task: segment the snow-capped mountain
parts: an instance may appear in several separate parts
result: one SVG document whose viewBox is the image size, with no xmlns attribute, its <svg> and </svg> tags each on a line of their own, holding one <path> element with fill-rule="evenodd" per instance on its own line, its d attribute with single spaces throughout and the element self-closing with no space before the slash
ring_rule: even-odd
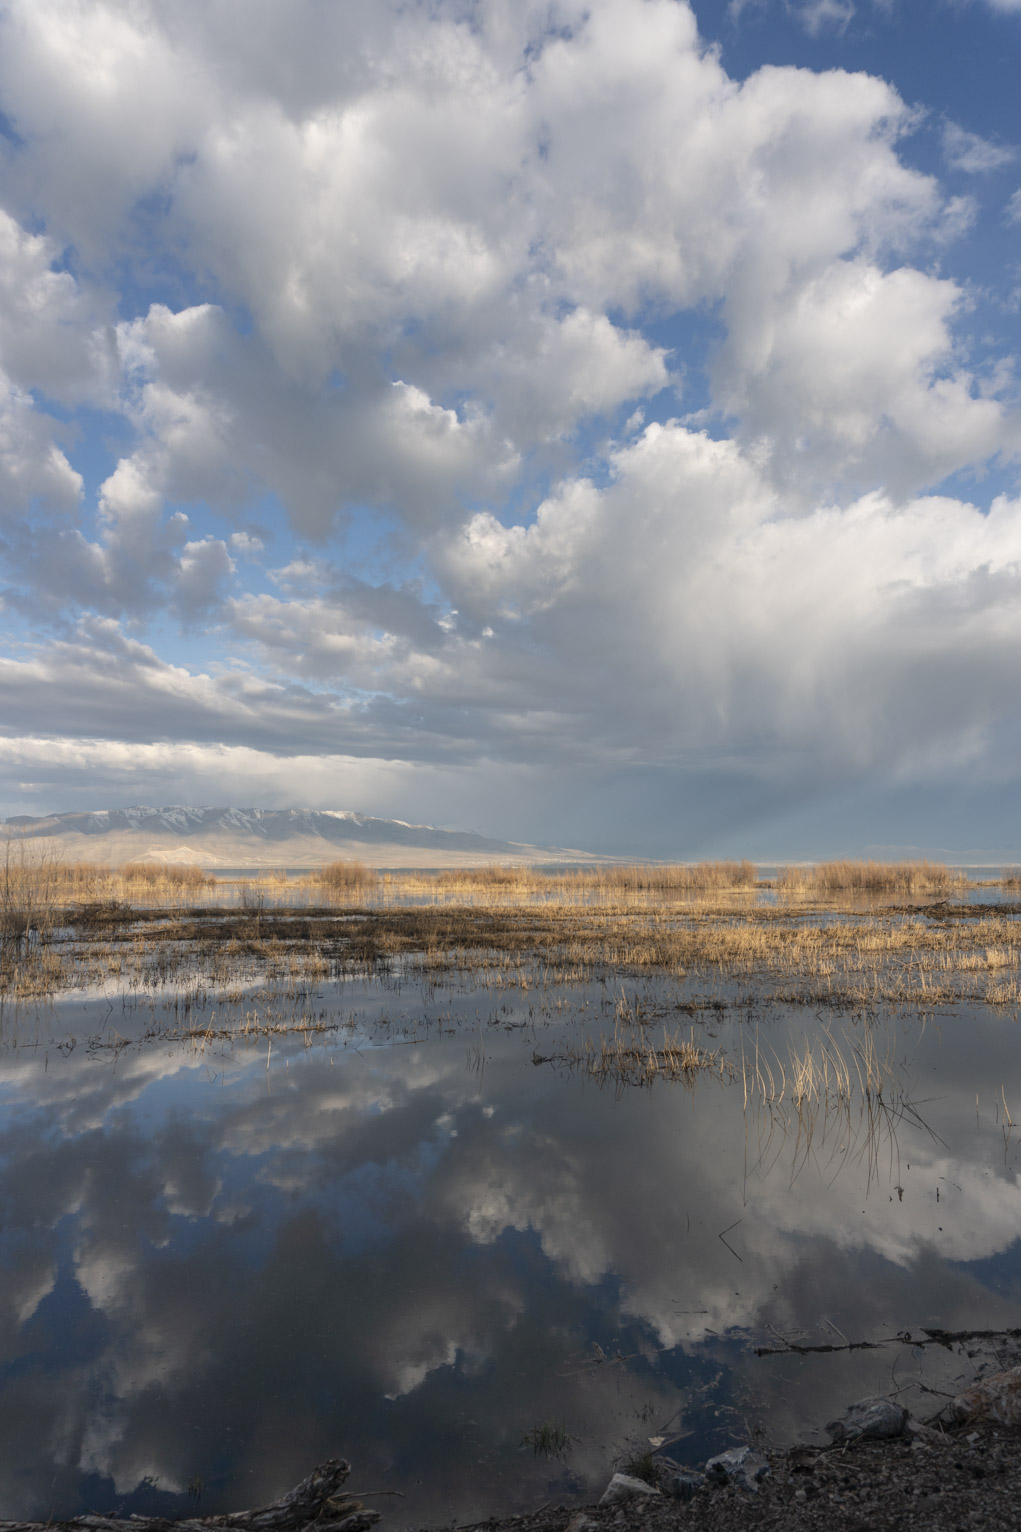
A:
<svg viewBox="0 0 1021 1532">
<path fill-rule="evenodd" d="M 11 839 L 49 849 L 62 858 L 111 863 L 140 859 L 188 862 L 212 867 L 309 866 L 348 856 L 379 866 L 438 866 L 497 860 L 503 861 L 588 860 L 585 854 L 492 839 L 474 833 L 446 830 L 342 810 L 271 809 L 173 806 L 159 808 L 140 806 L 108 810 L 59 813 L 43 817 L 15 816 L 2 822 L 0 833 Z"/>
</svg>

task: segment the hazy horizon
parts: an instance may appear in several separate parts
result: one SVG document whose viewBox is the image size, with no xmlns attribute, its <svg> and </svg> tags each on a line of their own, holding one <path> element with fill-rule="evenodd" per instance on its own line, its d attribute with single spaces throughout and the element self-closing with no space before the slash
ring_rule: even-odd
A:
<svg viewBox="0 0 1021 1532">
<path fill-rule="evenodd" d="M 290 813 L 348 817 L 383 825 L 391 824 L 415 831 L 439 831 L 446 835 L 476 836 L 480 841 L 486 839 L 480 831 L 457 824 L 440 825 L 362 814 L 359 810 L 310 805 L 305 809 L 221 803 L 207 804 L 122 805 L 105 809 L 59 810 L 40 815 L 16 815 L 0 818 L 0 829 L 89 815 L 113 815 L 140 812 L 151 816 L 179 812 L 210 814 L 269 814 Z M 772 855 L 760 853 L 750 858 L 761 869 L 847 857 L 883 861 L 934 860 L 962 869 L 999 869 L 1021 865 L 1021 849 L 978 847 L 958 849 L 935 845 L 899 844 L 871 844 L 862 846 L 846 846 L 815 855 L 778 851 Z M 598 846 L 574 847 L 513 840 L 493 843 L 555 853 L 577 851 L 618 860 L 629 855 L 627 849 L 612 851 Z M 680 850 L 671 853 L 661 848 L 660 854 L 633 852 L 641 860 L 692 862 L 707 859 L 687 856 Z M 68 842 L 73 842 L 76 831 L 72 825 L 63 835 Z M 103 832 L 90 832 L 87 839 L 103 840 Z M 137 831 L 151 837 L 155 832 L 142 827 Z M 194 830 L 184 829 L 181 837 L 194 836 Z M 476 847 L 471 853 L 476 858 L 483 853 Z M 725 854 L 733 858 L 741 854 L 733 851 Z M 245 834 L 245 826 L 239 826 L 239 834 Z M 456 853 L 444 851 L 448 858 Z M 385 839 L 377 830 L 376 838 Z"/>
<path fill-rule="evenodd" d="M 960 862 L 1020 859 L 1021 433 L 1021 178 L 1015 93 L 1021 0 L 393 0 L 254 0 L 10 0 L 0 28 L 0 817 L 147 803 L 327 804 L 509 840 L 639 857 L 813 859 L 905 846 Z"/>
</svg>

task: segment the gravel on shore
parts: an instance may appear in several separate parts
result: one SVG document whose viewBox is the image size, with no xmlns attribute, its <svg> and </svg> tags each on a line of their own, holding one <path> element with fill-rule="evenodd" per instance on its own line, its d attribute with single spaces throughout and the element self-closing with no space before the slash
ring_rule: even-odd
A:
<svg viewBox="0 0 1021 1532">
<path fill-rule="evenodd" d="M 738 1532 L 771 1528 L 783 1532 L 867 1532 L 921 1528 L 929 1532 L 1015 1532 L 1021 1525 L 1021 1429 L 986 1422 L 944 1428 L 921 1439 L 900 1437 L 887 1441 L 860 1440 L 822 1449 L 799 1446 L 765 1454 L 771 1469 L 755 1493 L 732 1484 L 701 1487 L 688 1503 L 656 1494 L 607 1506 L 548 1506 L 524 1515 L 491 1519 L 458 1532 L 628 1532 L 635 1527 L 643 1532 Z"/>
</svg>

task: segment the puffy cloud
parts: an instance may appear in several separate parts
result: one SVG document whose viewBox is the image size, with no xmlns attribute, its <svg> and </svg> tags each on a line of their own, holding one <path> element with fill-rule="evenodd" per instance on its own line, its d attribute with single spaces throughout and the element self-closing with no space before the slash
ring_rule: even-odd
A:
<svg viewBox="0 0 1021 1532">
<path fill-rule="evenodd" d="M 160 496 L 235 506 L 268 487 L 283 502 L 296 528 L 318 539 L 328 534 L 338 511 L 354 502 L 398 507 L 414 526 L 447 514 L 459 495 L 472 497 L 505 485 L 517 459 L 511 444 L 494 438 L 490 423 L 479 408 L 444 408 L 417 385 L 378 377 L 355 388 L 342 380 L 306 386 L 281 375 L 274 359 L 260 343 L 237 336 L 220 309 L 206 304 L 176 313 L 155 304 L 144 317 L 119 327 L 118 342 L 126 373 L 126 405 L 140 440 L 129 462 L 131 473 L 146 480 Z M 620 341 L 624 367 L 636 368 L 625 340 Z"/>
<path fill-rule="evenodd" d="M 60 103 L 76 121 L 76 153 L 85 158 L 99 133 L 106 181 L 131 183 L 146 165 L 151 185 L 168 178 L 167 237 L 187 238 L 195 259 L 209 264 L 226 294 L 247 304 L 278 363 L 295 382 L 364 367 L 367 347 L 393 346 L 406 383 L 430 393 L 435 370 L 455 389 L 487 381 L 499 416 L 502 377 L 492 358 L 506 356 L 512 397 L 516 368 L 551 369 L 558 410 L 567 420 L 662 382 L 662 368 L 639 336 L 615 337 L 606 308 L 717 299 L 751 253 L 761 267 L 832 259 L 864 238 L 888 240 L 934 212 L 934 186 L 897 162 L 892 141 L 908 118 L 895 94 L 878 80 L 765 69 L 737 88 L 699 46 L 690 10 L 669 0 L 607 0 L 590 14 L 566 5 L 556 17 L 527 7 L 516 39 L 484 9 L 484 24 L 469 28 L 453 11 L 384 10 L 385 49 L 374 50 L 378 28 L 367 27 L 328 103 L 310 85 L 309 100 L 284 105 L 234 63 L 225 74 L 208 54 L 214 32 L 189 5 L 168 16 L 153 4 L 122 14 L 103 7 L 76 13 L 75 44 L 98 63 L 86 91 L 122 129 L 126 147 L 111 157 L 93 113 L 71 94 Z M 54 5 L 15 13 L 8 54 L 63 71 L 67 43 Z M 162 102 L 171 96 L 189 103 L 214 69 L 230 99 L 212 89 L 190 121 L 188 153 L 180 159 Z M 10 113 L 26 136 L 28 160 L 43 153 L 32 132 L 41 105 L 57 88 L 11 94 Z M 161 78 L 143 135 L 134 134 L 138 89 L 150 73 Z M 311 39 L 322 24 L 302 9 L 303 37 Z M 585 387 L 570 378 L 574 357 L 590 375 Z M 262 14 L 267 33 L 280 19 L 278 6 Z M 558 321 L 555 306 L 567 302 L 581 311 Z M 58 206 L 65 220 L 77 214 L 63 193 Z"/>
<path fill-rule="evenodd" d="M 487 511 L 433 542 L 431 555 L 452 605 L 428 602 L 414 586 L 368 585 L 311 561 L 278 572 L 279 592 L 236 597 L 220 609 L 236 641 L 257 645 L 261 664 L 196 675 L 122 634 L 113 621 L 85 622 L 74 644 L 60 644 L 0 667 L 4 714 L 37 735 L 56 717 L 71 734 L 125 741 L 179 741 L 181 771 L 193 773 L 184 743 L 265 752 L 272 758 L 398 755 L 475 774 L 482 792 L 495 757 L 506 769 L 607 771 L 626 764 L 680 773 L 727 770 L 783 793 L 783 781 L 859 782 L 907 775 L 988 774 L 988 762 L 1006 758 L 1017 712 L 1017 595 L 1021 571 L 1021 503 L 1000 496 L 988 514 L 949 498 L 895 499 L 872 492 L 843 508 L 789 509 L 772 480 L 734 443 L 676 424 L 654 425 L 612 453 L 609 483 L 569 480 L 543 503 L 532 526 L 505 525 Z M 183 599 L 205 600 L 230 559 L 222 544 L 188 542 L 177 559 Z"/>
<path fill-rule="evenodd" d="M 176 155 L 187 153 L 217 96 L 215 76 L 195 55 L 183 55 L 160 28 L 150 7 L 111 2 L 79 7 L 60 0 L 44 0 L 40 5 L 13 7 L 5 17 L 0 86 L 9 120 L 15 122 L 29 152 L 14 155 L 9 166 L 12 189 L 38 205 L 59 240 L 70 239 L 91 258 L 104 257 L 134 201 L 148 193 L 171 170 Z"/>
<path fill-rule="evenodd" d="M 571 696 L 570 734 L 612 752 L 626 738 L 634 751 L 681 761 L 701 756 L 718 763 L 735 752 L 769 772 L 776 753 L 810 751 L 817 770 L 843 760 L 848 770 L 893 765 L 947 741 L 1012 717 L 1017 702 L 1010 676 L 1018 632 L 1010 613 L 1021 554 L 1021 507 L 999 500 L 989 517 L 950 499 L 899 504 L 874 494 L 845 509 L 785 516 L 781 499 L 734 445 L 675 426 L 650 427 L 636 444 L 615 453 L 613 482 L 603 490 L 579 481 L 542 506 L 534 527 L 503 527 L 491 516 L 478 516 L 446 551 L 445 573 L 460 610 L 500 632 L 500 646 L 477 645 L 458 671 L 467 690 L 480 667 L 494 705 L 557 709 Z M 966 652 L 983 656 L 965 683 Z M 948 686 L 956 694 L 952 719 L 947 710 Z"/>
<path fill-rule="evenodd" d="M 186 543 L 182 551 L 174 583 L 174 605 L 183 617 L 190 619 L 207 612 L 218 604 L 220 596 L 220 582 L 233 573 L 236 568 L 225 543 L 220 539 L 207 538 Z"/>
<path fill-rule="evenodd" d="M 882 483 L 897 497 L 926 486 L 971 463 L 986 460 L 1000 450 L 1013 457 L 1021 448 L 1021 411 L 982 394 L 982 382 L 955 356 L 950 323 L 965 299 L 960 286 L 904 267 L 885 274 L 870 261 L 840 261 L 766 302 L 754 291 L 733 298 L 742 314 L 717 362 L 719 395 L 741 422 L 741 434 L 761 442 L 782 485 L 817 493 L 823 485 L 831 492 Z"/>
<path fill-rule="evenodd" d="M 189 518 L 180 511 L 165 517 L 162 497 L 146 476 L 144 464 L 125 458 L 102 486 L 99 534 L 93 541 L 78 528 L 43 525 L 21 529 L 11 542 L 7 558 L 16 582 L 7 588 L 8 603 L 30 613 L 41 605 L 68 615 L 83 609 L 114 618 L 140 616 L 165 605 L 174 613 L 190 618 L 213 607 L 220 597 L 219 584 L 235 570 L 222 539 L 187 542 Z M 72 477 L 80 494 L 80 480 L 68 467 L 64 478 Z"/>
<path fill-rule="evenodd" d="M 262 539 L 251 533 L 239 532 L 231 534 L 229 541 L 229 545 L 232 551 L 242 558 L 248 560 L 255 560 L 265 549 L 265 544 Z"/>
<path fill-rule="evenodd" d="M 55 420 L 36 409 L 31 396 L 18 388 L 0 372 L 0 520 L 22 517 L 36 502 L 53 511 L 66 512 L 76 508 L 82 495 L 83 481 L 53 437 L 61 430 Z"/>
<path fill-rule="evenodd" d="M 51 398 L 66 402 L 112 402 L 117 371 L 109 299 L 83 288 L 69 271 L 54 269 L 62 253 L 53 240 L 38 234 L 30 234 L 0 208 L 0 362 L 15 386 L 25 390 L 38 389 Z"/>
</svg>

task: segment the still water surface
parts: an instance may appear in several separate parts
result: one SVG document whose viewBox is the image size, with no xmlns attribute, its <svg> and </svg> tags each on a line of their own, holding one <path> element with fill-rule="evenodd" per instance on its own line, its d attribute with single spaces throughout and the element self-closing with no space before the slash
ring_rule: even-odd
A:
<svg viewBox="0 0 1021 1532">
<path fill-rule="evenodd" d="M 865 1022 L 776 1009 L 726 1016 L 695 1033 L 736 1062 L 738 1078 L 617 1091 L 561 1058 L 585 1037 L 612 1030 L 613 997 L 596 985 L 544 994 L 351 983 L 323 987 L 315 1003 L 339 1028 L 311 1039 L 174 1041 L 175 1014 L 160 1001 L 93 996 L 2 1018 L 0 1237 L 5 1274 L 0 1301 L 0 1513 L 9 1518 L 115 1508 L 173 1514 L 236 1508 L 269 1500 L 338 1451 L 354 1463 L 353 1488 L 402 1492 L 383 1502 L 386 1527 L 415 1526 L 585 1496 L 601 1486 L 615 1457 L 665 1436 L 676 1459 L 693 1462 L 756 1431 L 776 1444 L 812 1434 L 850 1399 L 903 1388 L 905 1401 L 930 1414 L 970 1367 L 962 1348 L 918 1347 L 897 1334 L 1021 1326 L 1021 1196 L 1015 1119 L 1021 1121 L 1017 1023 L 989 1012 L 887 1017 L 871 1024 L 891 1071 L 885 1108 L 818 1110 L 809 1118 L 746 1095 L 740 1064 L 769 1047 L 782 1057 L 826 1026 L 850 1058 Z M 806 1344 L 886 1339 L 877 1351 L 756 1356 L 782 1336 Z M 566 1425 L 572 1446 L 560 1459 L 537 1458 L 522 1439 L 544 1421 Z"/>
</svg>

